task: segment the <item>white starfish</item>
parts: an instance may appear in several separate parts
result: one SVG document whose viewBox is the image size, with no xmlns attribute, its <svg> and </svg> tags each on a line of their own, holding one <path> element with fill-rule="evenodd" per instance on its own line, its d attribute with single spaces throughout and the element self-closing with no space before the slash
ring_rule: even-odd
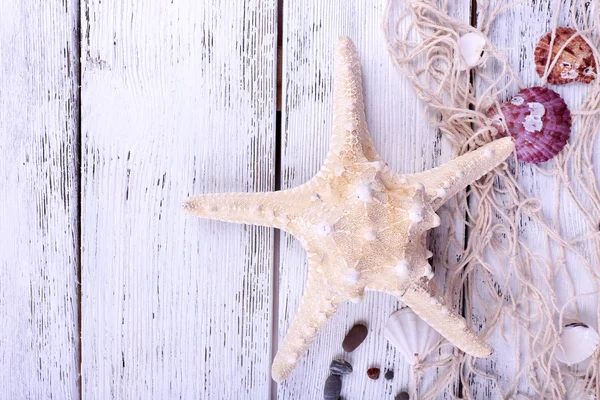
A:
<svg viewBox="0 0 600 400">
<path fill-rule="evenodd" d="M 398 297 L 455 346 L 474 357 L 486 357 L 492 353 L 492 348 L 476 336 L 459 314 L 444 305 L 444 300 L 435 295 L 432 269 L 427 260 L 429 253 L 424 247 L 426 231 L 441 224 L 436 211 L 446 200 L 500 164 L 515 148 L 511 137 L 495 141 L 438 168 L 414 175 L 401 176 L 391 171 L 376 152 L 365 121 L 360 67 L 353 43 L 343 36 L 337 48 L 333 128 L 331 148 L 322 168 L 310 181 L 296 188 L 270 193 L 246 193 L 208 194 L 188 199 L 184 204 L 185 210 L 199 217 L 279 228 L 292 234 L 301 242 L 308 254 L 309 270 L 305 292 L 294 320 L 274 360 L 272 371 L 273 379 L 278 382 L 288 377 L 319 331 L 344 300 L 359 301 L 367 289 L 389 293 Z"/>
</svg>

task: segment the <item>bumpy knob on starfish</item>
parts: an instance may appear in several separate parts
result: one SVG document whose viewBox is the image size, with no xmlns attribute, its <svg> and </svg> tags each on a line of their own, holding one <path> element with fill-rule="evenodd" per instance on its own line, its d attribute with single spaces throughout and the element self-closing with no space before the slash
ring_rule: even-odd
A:
<svg viewBox="0 0 600 400">
<path fill-rule="evenodd" d="M 478 357 L 486 357 L 492 353 L 492 348 L 476 336 L 459 314 L 445 305 L 443 299 L 436 296 L 431 280 L 433 276 L 424 239 L 426 231 L 440 224 L 440 219 L 435 212 L 446 200 L 497 166 L 514 151 L 514 143 L 511 137 L 497 140 L 440 167 L 418 174 L 402 176 L 391 171 L 376 152 L 366 125 L 360 68 L 354 45 L 348 38 L 342 37 L 337 50 L 334 95 L 334 112 L 331 148 L 322 168 L 309 182 L 292 189 L 269 193 L 208 194 L 188 199 L 183 206 L 190 213 L 204 218 L 275 227 L 289 232 L 300 241 L 308 253 L 309 269 L 305 292 L 294 320 L 274 360 L 272 371 L 273 379 L 279 382 L 288 377 L 319 331 L 344 300 L 360 301 L 366 290 L 382 291 L 397 296 L 450 342 L 468 354 Z"/>
</svg>

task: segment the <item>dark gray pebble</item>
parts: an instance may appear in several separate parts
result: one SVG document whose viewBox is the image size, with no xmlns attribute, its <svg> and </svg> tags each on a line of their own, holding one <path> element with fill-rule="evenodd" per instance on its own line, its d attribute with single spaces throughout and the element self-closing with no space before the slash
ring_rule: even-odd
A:
<svg viewBox="0 0 600 400">
<path fill-rule="evenodd" d="M 325 383 L 324 392 L 324 400 L 338 400 L 341 392 L 342 384 L 341 378 L 339 375 L 335 375 L 331 374 L 327 379 Z"/>
<path fill-rule="evenodd" d="M 353 369 L 351 364 L 345 360 L 341 359 L 337 359 L 332 361 L 329 368 L 330 368 L 330 372 L 335 375 L 345 375 L 350 373 L 354 370 Z"/>
<path fill-rule="evenodd" d="M 367 327 L 361 324 L 357 324 L 349 331 L 344 340 L 342 344 L 343 349 L 347 352 L 351 352 L 355 350 L 365 339 L 368 333 Z"/>
<path fill-rule="evenodd" d="M 400 392 L 395 398 L 395 400 L 409 400 L 410 398 L 409 394 L 408 393 L 403 391 L 404 392 Z"/>
<path fill-rule="evenodd" d="M 394 372 L 391 370 L 387 370 L 384 376 L 385 379 L 388 380 L 392 380 L 394 377 Z"/>
</svg>

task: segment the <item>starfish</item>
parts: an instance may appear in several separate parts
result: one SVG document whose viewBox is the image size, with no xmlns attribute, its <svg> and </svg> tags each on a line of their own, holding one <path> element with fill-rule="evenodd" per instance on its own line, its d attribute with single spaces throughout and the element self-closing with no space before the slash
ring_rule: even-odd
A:
<svg viewBox="0 0 600 400">
<path fill-rule="evenodd" d="M 502 163 L 514 151 L 514 140 L 509 137 L 497 140 L 432 170 L 410 175 L 399 175 L 392 171 L 377 153 L 366 124 L 360 66 L 354 45 L 350 39 L 342 37 L 337 48 L 335 72 L 333 129 L 330 150 L 319 172 L 308 182 L 292 189 L 266 193 L 241 193 L 207 194 L 187 199 L 183 206 L 187 212 L 205 218 L 278 228 L 290 233 L 299 240 L 307 252 L 309 268 L 305 291 L 294 319 L 273 361 L 272 374 L 274 380 L 280 382 L 289 376 L 320 330 L 342 302 L 347 300 L 358 302 L 363 298 L 365 290 L 381 291 L 396 296 L 456 347 L 475 357 L 488 357 L 494 350 L 468 328 L 465 319 L 445 304 L 445 300 L 436 294 L 432 268 L 427 259 L 432 255 L 425 247 L 425 231 L 440 225 L 440 218 L 435 212 L 444 202 Z"/>
</svg>

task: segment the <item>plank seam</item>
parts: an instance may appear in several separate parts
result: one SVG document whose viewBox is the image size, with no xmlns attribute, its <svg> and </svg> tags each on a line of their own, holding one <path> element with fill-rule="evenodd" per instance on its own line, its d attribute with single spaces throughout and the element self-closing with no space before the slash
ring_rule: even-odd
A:
<svg viewBox="0 0 600 400">
<path fill-rule="evenodd" d="M 276 354 L 278 347 L 279 315 L 279 275 L 281 231 L 278 229 L 274 229 L 273 245 L 272 272 L 272 304 L 271 359 Z M 276 116 L 275 165 L 275 190 L 281 190 L 281 112 L 277 110 Z M 277 383 L 271 379 L 271 399 L 277 399 Z"/>
<path fill-rule="evenodd" d="M 78 45 L 77 49 L 78 53 L 76 57 L 77 61 L 74 67 L 78 68 L 77 79 L 77 108 L 76 106 L 77 114 L 75 128 L 75 147 L 74 156 L 76 180 L 77 184 L 76 191 L 77 197 L 76 202 L 77 206 L 76 217 L 77 225 L 76 229 L 77 235 L 75 239 L 76 251 L 75 250 L 76 262 L 76 289 L 78 336 L 77 341 L 77 345 L 79 349 L 77 370 L 79 374 L 77 378 L 79 391 L 79 398 L 83 399 L 83 390 L 82 369 L 83 363 L 82 330 L 82 245 L 82 181 L 83 179 L 81 166 L 83 158 L 82 143 L 82 81 L 83 67 L 81 59 L 83 52 L 82 22 L 82 9 L 81 2 L 76 3 L 77 11 L 76 38 Z"/>
<path fill-rule="evenodd" d="M 462 289 L 461 302 L 461 309 L 463 317 L 470 319 L 470 315 L 467 317 L 466 302 L 466 297 L 468 282 L 468 278 L 466 278 Z M 464 249 L 467 249 L 470 237 L 470 217 L 468 211 L 465 214 L 465 222 L 466 220 L 464 235 Z M 477 18 L 477 0 L 472 0 L 471 5 L 470 25 L 476 28 Z M 459 398 L 464 398 L 464 386 L 461 379 L 458 379 L 458 392 Z M 474 71 L 472 69 L 469 75 L 470 84 L 474 87 L 475 81 Z M 471 196 L 467 196 L 466 201 L 467 210 L 472 206 Z M 470 190 L 470 184 L 466 189 L 467 194 Z M 463 364 L 463 373 L 466 368 Z M 475 109 L 472 105 L 468 108 Z"/>
<path fill-rule="evenodd" d="M 282 83 L 283 79 L 282 75 L 283 43 L 283 0 L 277 0 L 276 5 L 276 55 L 275 59 L 276 67 L 276 77 L 275 81 L 276 85 L 276 101 L 275 146 L 275 190 L 281 190 L 282 139 Z M 274 229 L 272 267 L 272 304 L 271 359 L 276 354 L 278 347 L 279 317 L 279 275 L 281 231 L 278 229 Z M 271 379 L 271 388 L 270 399 L 277 400 L 277 383 Z"/>
</svg>

